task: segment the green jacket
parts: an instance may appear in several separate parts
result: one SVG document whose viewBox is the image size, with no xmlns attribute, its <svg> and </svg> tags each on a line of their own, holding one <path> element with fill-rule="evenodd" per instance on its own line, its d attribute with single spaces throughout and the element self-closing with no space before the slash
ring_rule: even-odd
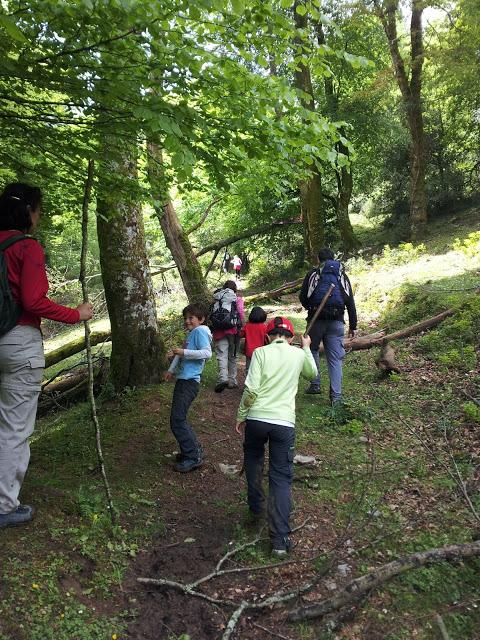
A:
<svg viewBox="0 0 480 640">
<path fill-rule="evenodd" d="M 298 388 L 299 376 L 303 375 L 306 379 L 312 380 L 318 375 L 314 359 L 308 346 L 302 349 L 290 345 L 282 339 L 277 339 L 268 345 L 254 349 L 248 374 L 245 383 L 245 387 L 237 414 L 237 421 L 243 421 L 247 419 L 270 420 L 279 419 L 295 423 L 295 398 Z"/>
</svg>

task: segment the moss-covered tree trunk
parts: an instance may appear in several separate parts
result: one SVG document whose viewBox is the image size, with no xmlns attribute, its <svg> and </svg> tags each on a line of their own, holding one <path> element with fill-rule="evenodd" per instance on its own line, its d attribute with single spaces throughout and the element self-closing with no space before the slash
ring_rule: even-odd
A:
<svg viewBox="0 0 480 640">
<path fill-rule="evenodd" d="M 111 372 L 113 383 L 116 390 L 157 382 L 166 365 L 164 345 L 159 334 L 154 294 L 146 251 L 141 207 L 135 199 L 137 172 L 135 146 L 127 147 L 112 160 L 112 146 L 108 149 L 110 160 L 103 164 L 97 199 L 97 228 L 102 276 L 111 326 L 112 343 Z M 123 195 L 129 193 L 132 200 Z"/>
<path fill-rule="evenodd" d="M 325 203 L 322 193 L 321 174 L 315 169 L 310 178 L 304 181 L 299 185 L 300 189 L 301 211 L 304 228 L 305 259 L 315 263 L 319 249 L 325 244 Z M 312 111 L 316 110 L 310 68 L 300 57 L 295 74 L 295 85 L 301 92 L 303 106 Z M 299 31 L 305 31 L 308 27 L 306 15 L 297 14 L 296 8 L 299 2 L 295 0 L 292 9 L 296 26 Z M 299 37 L 297 41 L 299 52 L 302 46 L 302 41 Z"/>
<path fill-rule="evenodd" d="M 410 224 L 411 236 L 413 240 L 420 240 L 425 234 L 427 222 L 427 206 L 425 178 L 425 140 L 423 120 L 423 108 L 421 96 L 422 84 L 422 73 L 424 56 L 423 43 L 422 16 L 424 4 L 422 0 L 411 0 L 410 43 L 410 78 L 408 75 L 406 65 L 400 49 L 397 28 L 397 16 L 399 12 L 399 0 L 386 0 L 382 3 L 378 0 L 374 0 L 376 8 L 386 34 L 393 63 L 396 79 L 402 95 L 408 125 L 411 137 L 411 147 L 410 152 L 411 160 L 410 173 L 411 177 L 410 194 Z"/>
<path fill-rule="evenodd" d="M 158 218 L 167 244 L 181 277 L 187 297 L 190 303 L 200 303 L 207 307 L 210 301 L 210 296 L 201 267 L 194 253 L 187 234 L 183 228 L 168 194 L 168 189 L 164 179 L 162 151 L 157 144 L 150 142 L 148 146 L 148 175 L 152 193 L 156 202 L 162 203 L 155 206 L 155 211 Z"/>
</svg>

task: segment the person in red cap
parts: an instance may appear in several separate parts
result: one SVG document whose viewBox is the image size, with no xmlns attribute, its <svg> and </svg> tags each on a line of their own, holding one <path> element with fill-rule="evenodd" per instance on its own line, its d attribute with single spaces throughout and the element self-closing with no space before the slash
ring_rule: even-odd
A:
<svg viewBox="0 0 480 640">
<path fill-rule="evenodd" d="M 265 498 L 262 486 L 265 444 L 269 442 L 269 479 L 268 518 L 272 551 L 275 555 L 284 556 L 291 548 L 290 534 L 291 490 L 292 485 L 295 432 L 295 399 L 301 374 L 309 381 L 316 377 L 317 371 L 314 359 L 310 350 L 310 337 L 302 337 L 302 350 L 291 345 L 294 335 L 293 324 L 285 317 L 276 317 L 267 324 L 268 345 L 256 348 L 253 352 L 243 394 L 237 414 L 236 430 L 239 435 L 244 429 L 244 465 L 248 488 L 248 506 L 253 517 L 260 521 L 264 512 Z"/>
</svg>

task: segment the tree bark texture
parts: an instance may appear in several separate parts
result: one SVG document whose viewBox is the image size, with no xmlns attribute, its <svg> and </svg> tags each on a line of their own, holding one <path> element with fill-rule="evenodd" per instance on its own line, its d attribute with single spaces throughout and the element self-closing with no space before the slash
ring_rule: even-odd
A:
<svg viewBox="0 0 480 640">
<path fill-rule="evenodd" d="M 360 243 L 356 237 L 351 224 L 349 216 L 349 207 L 353 191 L 353 180 L 352 167 L 343 166 L 335 170 L 337 186 L 337 196 L 335 200 L 335 207 L 338 227 L 342 241 L 343 247 L 346 252 L 359 248 Z M 335 89 L 332 76 L 326 76 L 324 79 L 324 86 L 327 108 L 329 116 L 335 121 L 339 120 L 339 91 Z M 317 38 L 319 45 L 326 45 L 326 39 L 322 24 L 319 19 L 316 24 Z M 340 140 L 336 146 L 337 151 L 349 157 L 349 149 Z M 339 132 L 342 136 L 345 134 L 343 127 Z"/>
<path fill-rule="evenodd" d="M 411 7 L 410 38 L 411 43 L 410 58 L 410 80 L 408 77 L 404 60 L 400 52 L 396 21 L 399 4 L 399 0 L 385 0 L 382 7 L 376 0 L 377 10 L 386 34 L 393 63 L 396 79 L 401 92 L 411 139 L 411 163 L 410 172 L 411 176 L 410 193 L 410 228 L 412 240 L 417 240 L 424 236 L 427 220 L 425 181 L 425 140 L 423 118 L 423 109 L 421 97 L 423 59 L 424 61 L 422 22 L 423 0 L 411 0 Z"/>
<path fill-rule="evenodd" d="M 109 148 L 110 160 L 103 164 L 97 199 L 97 228 L 102 276 L 111 326 L 112 343 L 111 366 L 112 380 L 117 391 L 159 381 L 161 372 L 165 367 L 165 350 L 158 329 L 154 294 L 146 251 L 142 213 L 138 203 L 127 199 L 112 184 L 108 176 L 117 176 L 136 185 L 137 171 L 135 146 L 126 147 L 112 158 L 112 152 Z"/>
<path fill-rule="evenodd" d="M 315 263 L 318 252 L 325 243 L 325 206 L 322 193 L 321 176 L 318 169 L 314 168 L 311 177 L 301 182 L 299 186 L 301 206 L 301 212 L 304 228 L 305 260 L 310 263 Z M 309 66 L 300 60 L 297 64 L 297 69 L 295 73 L 295 87 L 308 96 L 301 96 L 301 101 L 305 109 L 315 112 L 315 102 L 310 70 Z M 296 12 L 296 8 L 299 2 L 295 1 L 292 9 L 296 27 L 300 32 L 308 29 L 307 17 Z M 299 54 L 302 47 L 302 39 L 298 37 L 296 42 Z"/>
<path fill-rule="evenodd" d="M 163 159 L 161 150 L 156 143 L 150 142 L 148 146 L 148 173 L 152 194 L 156 195 L 155 200 L 164 203 L 154 208 L 162 229 L 166 243 L 180 274 L 187 298 L 190 303 L 200 303 L 208 307 L 211 297 L 200 265 L 194 253 L 187 233 L 182 226 L 171 201 L 165 184 L 163 168 Z"/>
</svg>

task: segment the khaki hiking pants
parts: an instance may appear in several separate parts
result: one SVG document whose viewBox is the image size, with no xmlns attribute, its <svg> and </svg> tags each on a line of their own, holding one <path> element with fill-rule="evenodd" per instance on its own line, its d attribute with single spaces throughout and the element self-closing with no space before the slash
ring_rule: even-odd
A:
<svg viewBox="0 0 480 640">
<path fill-rule="evenodd" d="M 19 505 L 18 497 L 29 462 L 30 452 L 28 438 L 33 434 L 38 400 L 45 363 L 42 336 L 40 330 L 31 326 L 18 325 L 6 334 L 0 337 L 0 513 L 4 514 L 15 510 Z"/>
</svg>

